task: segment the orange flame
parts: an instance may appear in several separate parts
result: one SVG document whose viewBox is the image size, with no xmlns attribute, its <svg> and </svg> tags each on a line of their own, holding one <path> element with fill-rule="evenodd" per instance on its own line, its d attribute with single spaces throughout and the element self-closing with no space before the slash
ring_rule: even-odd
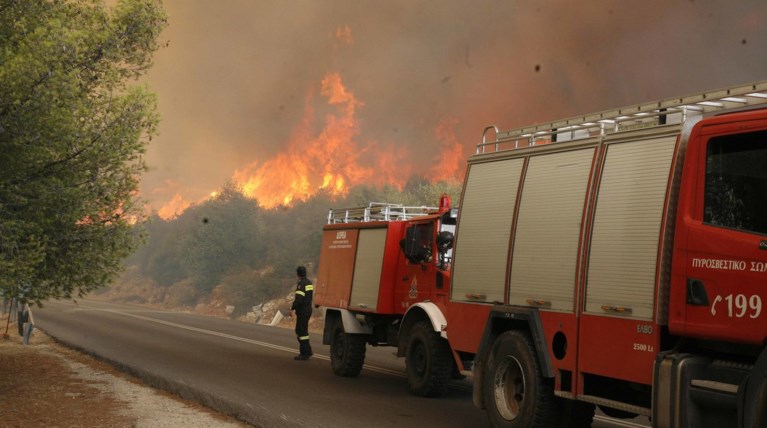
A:
<svg viewBox="0 0 767 428">
<path fill-rule="evenodd" d="M 355 116 L 357 108 L 364 106 L 353 93 L 345 88 L 338 73 L 330 73 L 323 79 L 320 92 L 327 100 L 330 105 L 337 107 L 337 113 L 325 116 L 323 129 L 318 135 L 312 136 L 310 130 L 313 124 L 314 113 L 309 102 L 305 108 L 304 119 L 289 142 L 286 151 L 261 164 L 255 162 L 234 173 L 233 181 L 241 187 L 245 195 L 256 198 L 261 206 L 271 208 L 280 205 L 287 205 L 296 200 L 306 200 L 321 189 L 327 190 L 333 195 L 346 195 L 350 186 L 373 178 L 374 166 L 360 166 L 359 157 L 368 148 L 362 147 L 355 141 L 360 131 Z"/>
<path fill-rule="evenodd" d="M 232 181 L 248 197 L 255 198 L 262 207 L 271 208 L 309 199 L 322 189 L 333 196 L 345 196 L 351 187 L 361 184 L 380 185 L 388 184 L 401 189 L 415 171 L 433 181 L 458 179 L 465 160 L 464 150 L 454 132 L 459 120 L 452 118 L 444 120 L 435 127 L 434 134 L 441 147 L 436 154 L 436 163 L 430 162 L 428 169 L 416 170 L 409 148 L 401 144 L 367 141 L 363 144 L 359 142 L 360 129 L 356 116 L 358 109 L 364 107 L 364 103 L 345 87 L 339 73 L 329 73 L 323 78 L 319 91 L 332 110 L 321 119 L 319 133 L 314 107 L 315 97 L 311 90 L 307 95 L 302 119 L 284 145 L 285 149 L 273 158 L 262 161 L 256 160 L 233 172 Z M 163 219 L 175 218 L 194 203 L 184 199 L 178 191 L 178 183 L 168 181 L 164 194 L 176 194 L 157 212 Z M 337 37 L 351 36 L 351 29 L 338 29 Z"/>
<path fill-rule="evenodd" d="M 429 172 L 429 178 L 434 181 L 448 181 L 457 179 L 460 175 L 465 161 L 464 147 L 459 142 L 454 132 L 454 129 L 460 121 L 456 118 L 448 118 L 439 123 L 434 130 L 435 137 L 440 141 L 440 146 L 438 162 L 433 165 Z"/>
<path fill-rule="evenodd" d="M 165 204 L 158 210 L 157 214 L 163 219 L 168 220 L 174 218 L 178 216 L 192 204 L 191 202 L 185 200 L 181 195 L 177 193 L 173 197 L 170 201 Z"/>
</svg>

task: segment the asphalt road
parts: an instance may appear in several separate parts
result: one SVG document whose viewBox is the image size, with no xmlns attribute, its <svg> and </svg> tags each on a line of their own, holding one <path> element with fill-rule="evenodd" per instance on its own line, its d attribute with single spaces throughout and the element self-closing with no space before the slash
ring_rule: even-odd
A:
<svg viewBox="0 0 767 428">
<path fill-rule="evenodd" d="M 359 378 L 344 378 L 333 375 L 329 363 L 329 347 L 322 345 L 319 335 L 310 335 L 315 355 L 309 362 L 293 361 L 298 349 L 293 330 L 178 312 L 172 312 L 92 300 L 78 300 L 78 303 L 53 301 L 32 310 L 36 325 L 57 340 L 106 360 L 139 377 L 149 384 L 197 401 L 255 425 L 267 427 L 357 427 L 488 427 L 484 412 L 472 406 L 470 380 L 454 381 L 445 397 L 437 399 L 420 398 L 409 394 L 404 374 L 404 360 L 393 357 L 394 347 L 368 348 L 365 366 Z M 616 424 L 598 416 L 593 427 L 638 426 L 633 424 Z"/>
<path fill-rule="evenodd" d="M 381 427 L 443 427 L 488 426 L 483 412 L 472 406 L 469 382 L 460 380 L 442 399 L 418 398 L 408 393 L 403 360 L 393 357 L 394 348 L 368 348 L 365 368 L 359 378 L 342 378 L 334 375 L 329 367 L 328 347 L 321 344 L 321 336 L 311 335 L 315 356 L 307 362 L 294 361 L 293 356 L 297 354 L 297 344 L 293 330 L 184 313 L 155 310 L 137 306 L 121 305 L 91 300 L 78 300 L 77 304 L 70 302 L 47 302 L 42 309 L 32 309 L 36 325 L 60 341 L 105 359 L 138 376 L 150 384 L 198 401 L 258 426 L 301 426 L 324 427 L 358 426 Z"/>
</svg>

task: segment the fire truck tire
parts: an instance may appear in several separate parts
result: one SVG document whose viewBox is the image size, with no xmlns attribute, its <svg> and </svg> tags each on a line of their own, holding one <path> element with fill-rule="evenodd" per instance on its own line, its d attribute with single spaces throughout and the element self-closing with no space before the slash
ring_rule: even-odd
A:
<svg viewBox="0 0 767 428">
<path fill-rule="evenodd" d="M 414 395 L 425 397 L 438 397 L 444 394 L 453 371 L 453 364 L 452 355 L 448 342 L 432 329 L 430 324 L 424 323 L 418 323 L 412 327 L 409 337 L 406 354 L 406 364 L 408 384 L 411 391 Z"/>
<path fill-rule="evenodd" d="M 493 344 L 489 356 L 483 384 L 483 391 L 487 414 L 492 427 L 549 427 L 556 426 L 562 412 L 562 402 L 553 395 L 553 382 L 549 379 L 544 378 L 530 336 L 526 333 L 518 331 L 507 331 L 499 336 Z"/>
<path fill-rule="evenodd" d="M 344 331 L 342 320 L 339 317 L 334 324 L 330 348 L 330 358 L 333 371 L 336 375 L 346 377 L 355 377 L 359 375 L 364 364 L 366 349 L 366 339 L 365 335 L 359 334 L 349 334 Z"/>
</svg>

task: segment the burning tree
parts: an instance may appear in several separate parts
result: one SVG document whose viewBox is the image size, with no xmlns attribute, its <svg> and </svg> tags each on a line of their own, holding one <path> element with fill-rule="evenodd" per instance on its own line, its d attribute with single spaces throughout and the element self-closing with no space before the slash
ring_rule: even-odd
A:
<svg viewBox="0 0 767 428">
<path fill-rule="evenodd" d="M 139 175 L 145 168 L 142 153 L 158 122 L 154 96 L 145 88 L 131 84 L 150 67 L 153 52 L 158 48 L 157 37 L 166 24 L 166 17 L 159 0 L 121 0 L 112 8 L 105 7 L 102 0 L 7 0 L 0 4 L 0 180 L 0 291 L 38 304 L 45 299 L 81 295 L 105 284 L 120 270 L 121 261 L 136 245 L 131 225 L 141 215 L 136 193 Z"/>
</svg>

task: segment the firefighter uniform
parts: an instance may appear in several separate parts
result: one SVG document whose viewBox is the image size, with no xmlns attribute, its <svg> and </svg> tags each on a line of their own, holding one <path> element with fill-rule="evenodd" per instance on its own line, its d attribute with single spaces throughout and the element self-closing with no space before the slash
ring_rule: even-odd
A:
<svg viewBox="0 0 767 428">
<path fill-rule="evenodd" d="M 298 278 L 295 293 L 295 297 L 291 309 L 295 311 L 297 319 L 296 321 L 295 330 L 299 344 L 300 354 L 294 358 L 297 360 L 306 360 L 313 354 L 309 340 L 308 324 L 313 310 L 312 303 L 313 291 L 314 287 L 311 281 L 306 278 L 306 268 L 300 265 L 296 270 Z"/>
</svg>

